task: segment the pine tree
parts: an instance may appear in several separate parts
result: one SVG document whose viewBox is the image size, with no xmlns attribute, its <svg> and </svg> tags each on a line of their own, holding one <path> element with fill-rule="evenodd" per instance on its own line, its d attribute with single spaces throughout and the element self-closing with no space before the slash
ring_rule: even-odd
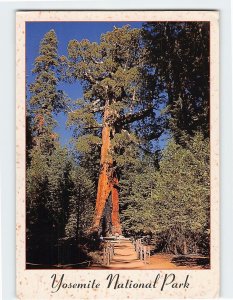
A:
<svg viewBox="0 0 233 300">
<path fill-rule="evenodd" d="M 138 157 L 137 163 L 133 165 L 124 172 L 122 176 L 121 190 L 120 194 L 121 198 L 121 212 L 122 210 L 121 218 L 124 229 L 127 235 L 133 235 L 131 236 L 143 234 L 154 233 L 154 228 L 156 224 L 154 217 L 156 210 L 153 206 L 152 202 L 152 198 L 153 192 L 155 188 L 156 183 L 155 178 L 155 172 L 157 171 L 157 167 L 154 162 L 151 158 L 144 155 L 140 160 Z"/>
<path fill-rule="evenodd" d="M 50 30 L 43 38 L 40 45 L 39 56 L 35 59 L 33 72 L 36 76 L 34 81 L 29 88 L 31 94 L 30 103 L 30 107 L 33 118 L 33 131 L 34 143 L 41 149 L 47 151 L 51 150 L 56 139 L 57 138 L 53 130 L 56 124 L 53 114 L 59 112 L 64 106 L 67 100 L 63 92 L 57 89 L 58 80 L 56 74 L 59 63 L 59 59 L 57 49 L 58 43 L 56 35 L 54 30 Z"/>
<path fill-rule="evenodd" d="M 50 30 L 43 38 L 40 45 L 39 55 L 35 60 L 33 72 L 35 75 L 35 81 L 29 86 L 30 98 L 28 103 L 27 132 L 27 170 L 26 174 L 27 180 L 26 190 L 27 206 L 28 248 L 33 247 L 36 254 L 36 248 L 41 246 L 41 251 L 46 244 L 51 245 L 52 250 L 54 247 L 54 238 L 56 241 L 58 235 L 62 235 L 62 225 L 67 217 L 64 209 L 67 205 L 68 190 L 63 185 L 66 180 L 64 177 L 69 167 L 67 159 L 68 154 L 66 150 L 61 148 L 59 143 L 58 136 L 54 131 L 56 123 L 54 118 L 54 114 L 60 111 L 64 106 L 66 98 L 61 91 L 57 90 L 57 71 L 59 56 L 58 58 L 57 47 L 58 42 L 54 30 Z"/>
<path fill-rule="evenodd" d="M 69 238 L 73 238 L 75 237 L 77 241 L 80 241 L 81 236 L 83 236 L 83 232 L 87 230 L 91 225 L 91 221 L 93 217 L 94 209 L 94 202 L 95 198 L 94 191 L 94 184 L 89 173 L 89 170 L 83 168 L 78 165 L 73 161 L 71 169 L 69 173 L 69 180 L 71 184 L 70 186 L 70 190 L 69 209 L 68 207 L 69 215 L 68 220 L 65 227 L 65 236 Z"/>
</svg>

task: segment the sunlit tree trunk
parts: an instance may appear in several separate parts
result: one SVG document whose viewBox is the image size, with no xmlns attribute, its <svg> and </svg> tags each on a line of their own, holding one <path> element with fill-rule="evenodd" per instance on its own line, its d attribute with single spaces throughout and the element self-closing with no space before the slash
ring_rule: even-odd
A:
<svg viewBox="0 0 233 300">
<path fill-rule="evenodd" d="M 118 180 L 116 176 L 115 175 L 113 179 L 112 192 L 112 233 L 117 233 L 121 234 L 121 229 L 119 213 L 119 199 L 118 184 Z"/>
<path fill-rule="evenodd" d="M 112 228 L 112 233 L 117 233 L 121 234 L 121 228 L 119 214 L 119 205 L 118 184 L 118 180 L 115 173 L 113 169 L 113 159 L 111 153 L 111 133 L 113 132 L 113 128 L 108 124 L 108 119 L 110 114 L 109 109 L 109 103 L 107 103 L 105 107 L 104 117 L 103 121 L 102 138 L 101 156 L 100 165 L 100 172 L 99 176 L 97 194 L 95 212 L 93 223 L 93 231 L 98 231 L 105 206 L 108 198 L 111 192 L 112 200 Z"/>
</svg>

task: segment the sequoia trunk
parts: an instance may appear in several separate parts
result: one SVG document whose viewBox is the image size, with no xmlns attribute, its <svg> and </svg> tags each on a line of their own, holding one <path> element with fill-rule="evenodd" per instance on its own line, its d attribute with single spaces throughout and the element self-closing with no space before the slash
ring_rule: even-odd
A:
<svg viewBox="0 0 233 300">
<path fill-rule="evenodd" d="M 112 232 L 115 233 L 121 234 L 121 228 L 119 214 L 119 201 L 118 184 L 118 180 L 116 176 L 115 175 L 113 179 L 112 192 Z"/>
<path fill-rule="evenodd" d="M 98 231 L 106 202 L 111 192 L 112 200 L 112 233 L 116 233 L 121 234 L 121 228 L 119 216 L 119 205 L 118 184 L 118 180 L 115 172 L 113 168 L 113 159 L 111 153 L 111 136 L 113 132 L 113 128 L 109 125 L 107 121 L 109 116 L 109 110 L 108 106 L 105 108 L 103 124 L 102 135 L 101 159 L 100 162 L 100 172 L 99 176 L 97 194 L 96 203 L 95 214 L 93 222 L 93 231 Z"/>
</svg>

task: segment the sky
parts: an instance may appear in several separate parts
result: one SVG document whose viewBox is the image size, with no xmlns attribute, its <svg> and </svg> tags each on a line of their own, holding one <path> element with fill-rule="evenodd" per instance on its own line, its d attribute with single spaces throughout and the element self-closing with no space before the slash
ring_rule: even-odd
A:
<svg viewBox="0 0 233 300">
<path fill-rule="evenodd" d="M 35 58 L 39 55 L 39 50 L 40 42 L 46 33 L 52 29 L 54 29 L 56 33 L 58 41 L 58 55 L 67 55 L 67 46 L 70 40 L 74 39 L 78 40 L 87 39 L 93 42 L 99 42 L 100 40 L 101 34 L 112 31 L 114 26 L 121 27 L 127 24 L 130 24 L 132 28 L 142 28 L 142 22 L 93 22 L 87 21 L 89 22 L 26 22 L 26 67 L 27 85 L 33 82 L 35 77 L 32 73 L 33 66 Z M 59 125 L 55 128 L 55 132 L 59 134 L 61 145 L 68 145 L 69 141 L 72 136 L 72 129 L 67 127 L 66 124 L 67 116 L 63 112 L 54 117 Z M 79 82 L 74 83 L 76 84 L 61 83 L 57 88 L 63 89 L 68 96 L 72 99 L 75 100 L 82 97 L 82 88 Z M 167 137 L 166 135 L 159 140 L 160 147 L 165 145 Z"/>
</svg>

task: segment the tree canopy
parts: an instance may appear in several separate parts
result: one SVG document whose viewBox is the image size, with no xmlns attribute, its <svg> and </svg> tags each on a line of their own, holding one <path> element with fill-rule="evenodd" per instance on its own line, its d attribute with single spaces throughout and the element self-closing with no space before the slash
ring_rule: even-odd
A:
<svg viewBox="0 0 233 300">
<path fill-rule="evenodd" d="M 143 35 L 147 51 L 147 59 L 150 69 L 149 76 L 157 80 L 156 84 L 167 94 L 166 114 L 168 115 L 168 127 L 171 131 L 176 141 L 184 145 L 187 140 L 190 136 L 194 136 L 197 131 L 202 132 L 205 138 L 209 136 L 209 65 L 209 22 L 151 22 L 144 24 Z"/>
</svg>

